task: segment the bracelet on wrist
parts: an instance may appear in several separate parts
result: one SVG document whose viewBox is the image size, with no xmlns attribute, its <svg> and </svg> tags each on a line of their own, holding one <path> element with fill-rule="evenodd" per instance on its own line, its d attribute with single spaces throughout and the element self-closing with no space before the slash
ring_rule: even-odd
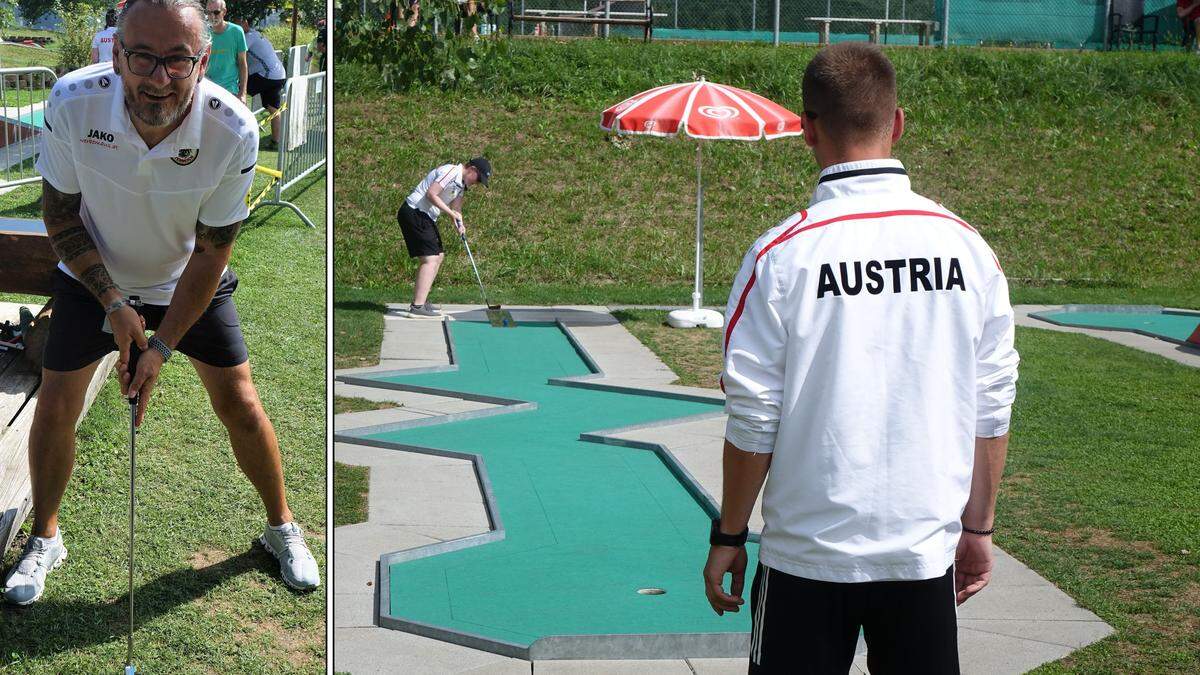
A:
<svg viewBox="0 0 1200 675">
<path fill-rule="evenodd" d="M 105 314 L 110 315 L 114 312 L 126 306 L 130 306 L 131 304 L 130 300 L 124 297 L 121 297 L 108 304 L 105 308 Z"/>
<path fill-rule="evenodd" d="M 989 536 L 995 533 L 996 528 L 993 526 L 992 528 L 985 530 L 980 530 L 969 528 L 963 526 L 963 531 L 973 534 L 981 536 Z"/>
<path fill-rule="evenodd" d="M 162 357 L 164 363 L 168 362 L 174 351 L 163 341 L 156 335 L 152 335 L 148 340 L 148 346 L 158 352 Z"/>
</svg>

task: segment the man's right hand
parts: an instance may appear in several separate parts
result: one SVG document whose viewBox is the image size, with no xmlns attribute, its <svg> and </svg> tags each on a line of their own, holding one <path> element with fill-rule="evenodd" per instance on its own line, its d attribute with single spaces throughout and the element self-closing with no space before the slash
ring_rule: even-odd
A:
<svg viewBox="0 0 1200 675">
<path fill-rule="evenodd" d="M 149 347 L 145 333 L 145 321 L 131 306 L 126 305 L 108 314 L 107 318 L 119 351 L 119 368 L 125 368 L 129 362 L 129 345 L 134 342 L 143 352 Z M 127 395 L 124 383 L 122 383 L 122 394 Z"/>
</svg>

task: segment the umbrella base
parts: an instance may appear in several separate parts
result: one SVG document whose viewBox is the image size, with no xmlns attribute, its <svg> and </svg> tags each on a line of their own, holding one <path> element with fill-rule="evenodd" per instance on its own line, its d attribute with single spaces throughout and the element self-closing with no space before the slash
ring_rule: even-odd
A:
<svg viewBox="0 0 1200 675">
<path fill-rule="evenodd" d="M 671 326 L 677 328 L 694 328 L 698 327 L 711 328 L 720 328 L 724 326 L 724 318 L 722 314 L 713 310 L 705 309 L 678 309 L 668 313 L 667 323 Z"/>
</svg>

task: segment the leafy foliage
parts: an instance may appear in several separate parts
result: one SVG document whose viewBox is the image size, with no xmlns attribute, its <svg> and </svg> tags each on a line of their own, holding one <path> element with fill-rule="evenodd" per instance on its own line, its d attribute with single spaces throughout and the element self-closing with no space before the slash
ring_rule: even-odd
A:
<svg viewBox="0 0 1200 675">
<path fill-rule="evenodd" d="M 282 12 L 280 19 L 283 25 L 287 25 L 290 36 L 290 29 L 293 4 L 292 0 L 239 0 L 229 3 L 229 18 L 246 18 L 253 27 L 277 9 Z M 294 0 L 297 6 L 299 17 L 298 23 L 300 28 L 315 26 L 317 21 L 325 17 L 326 0 Z"/>
<path fill-rule="evenodd" d="M 378 14 L 386 17 L 382 23 L 369 14 L 353 16 L 344 12 L 335 23 L 334 42 L 340 60 L 352 61 L 369 66 L 378 73 L 379 80 L 388 88 L 406 90 L 418 85 L 434 85 L 446 90 L 474 83 L 487 68 L 507 52 L 507 42 L 494 36 L 486 37 L 476 36 L 488 11 L 501 13 L 506 2 L 480 3 L 479 11 L 473 15 L 466 15 L 455 0 L 422 0 L 418 22 L 412 26 L 407 26 L 407 15 L 396 12 L 396 4 Z"/>
<path fill-rule="evenodd" d="M 60 5 L 54 9 L 62 19 L 63 25 L 59 40 L 58 66 L 65 71 L 74 70 L 89 65 L 91 57 L 91 40 L 97 28 L 100 24 L 98 15 L 93 7 L 78 2 L 69 8 L 64 8 Z"/>
</svg>

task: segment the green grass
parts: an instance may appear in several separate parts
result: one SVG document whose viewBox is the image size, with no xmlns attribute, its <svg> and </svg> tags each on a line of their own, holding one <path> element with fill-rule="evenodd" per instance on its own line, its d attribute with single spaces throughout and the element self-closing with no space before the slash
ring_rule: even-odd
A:
<svg viewBox="0 0 1200 675">
<path fill-rule="evenodd" d="M 369 467 L 350 465 L 334 462 L 334 528 L 366 521 L 368 516 L 369 479 Z"/>
<path fill-rule="evenodd" d="M 311 594 L 294 594 L 279 580 L 277 563 L 251 543 L 266 522 L 261 503 L 236 466 L 225 435 L 192 368 L 182 358 L 165 368 L 138 439 L 139 499 L 136 664 L 144 672 L 325 672 L 325 587 Z M 231 263 L 241 280 L 236 297 L 260 395 L 279 435 L 291 505 L 325 574 L 325 313 L 325 179 L 321 172 L 288 193 L 320 224 L 313 231 L 288 212 L 273 207 L 257 210 L 244 226 Z M 79 455 L 61 514 L 71 560 L 51 577 L 45 598 L 28 610 L 0 607 L 0 670 L 47 673 L 116 671 L 125 659 L 128 438 L 128 410 L 112 380 L 106 384 L 78 432 Z M 0 211 L 17 216 L 38 217 L 36 185 L 0 197 Z M 5 568 L 15 559 L 16 551 L 8 551 L 2 560 Z"/>
<path fill-rule="evenodd" d="M 1195 672 L 1200 666 L 1200 479 L 1200 370 L 1091 337 L 1018 327 L 1017 344 L 1022 360 L 1008 462 L 999 497 L 996 542 L 1117 629 L 1116 635 L 1041 668 L 1038 672 Z M 680 376 L 680 383 L 712 387 L 721 367 L 717 331 L 662 329 L 665 313 L 640 310 L 619 312 L 618 318 Z"/>
<path fill-rule="evenodd" d="M 286 52 L 292 45 L 290 15 L 285 22 L 278 25 L 265 28 L 260 31 L 263 35 L 275 48 Z M 315 29 L 301 25 L 297 27 L 296 44 L 300 45 L 309 44 L 315 37 L 316 33 Z"/>
<path fill-rule="evenodd" d="M 334 305 L 334 369 L 374 366 L 378 364 L 383 328 L 383 318 L 388 300 L 373 293 L 348 290 L 338 292 Z"/>
<path fill-rule="evenodd" d="M 13 45 L 0 45 L 0 67 L 7 68 L 14 68 L 40 66 L 54 69 L 58 61 L 58 51 L 56 43 L 52 43 L 43 48 Z"/>
<path fill-rule="evenodd" d="M 554 302 L 679 302 L 687 300 L 692 274 L 695 180 L 695 142 L 635 137 L 617 142 L 598 128 L 600 110 L 644 88 L 701 74 L 763 93 L 799 110 L 799 76 L 813 49 L 749 45 L 641 44 L 619 41 L 512 42 L 513 66 L 497 66 L 484 85 L 486 93 L 423 91 L 400 94 L 370 91 L 370 73 L 348 64 L 338 78 L 335 284 L 341 289 L 387 289 L 391 302 L 409 297 L 414 266 L 405 253 L 394 213 L 407 193 L 433 166 L 483 153 L 493 159 L 493 186 L 468 193 L 464 211 L 481 272 L 492 296 L 504 302 L 530 302 L 552 295 Z M 909 126 L 895 153 L 909 167 L 916 190 L 944 203 L 982 231 L 1012 279 L 1030 288 L 1030 296 L 1081 299 L 1108 297 L 1199 307 L 1200 231 L 1191 179 L 1200 151 L 1193 129 L 1200 125 L 1200 63 L 1189 55 L 892 49 Z M 807 203 L 818 169 L 799 138 L 766 142 L 705 144 L 705 302 L 722 304 L 744 252 L 759 235 Z M 474 277 L 455 238 L 444 232 L 448 257 L 434 290 L 435 301 L 475 300 Z"/>
<path fill-rule="evenodd" d="M 334 415 L 346 413 L 370 411 L 401 407 L 394 403 L 383 401 L 374 401 L 362 398 L 352 397 L 334 396 Z"/>
</svg>

